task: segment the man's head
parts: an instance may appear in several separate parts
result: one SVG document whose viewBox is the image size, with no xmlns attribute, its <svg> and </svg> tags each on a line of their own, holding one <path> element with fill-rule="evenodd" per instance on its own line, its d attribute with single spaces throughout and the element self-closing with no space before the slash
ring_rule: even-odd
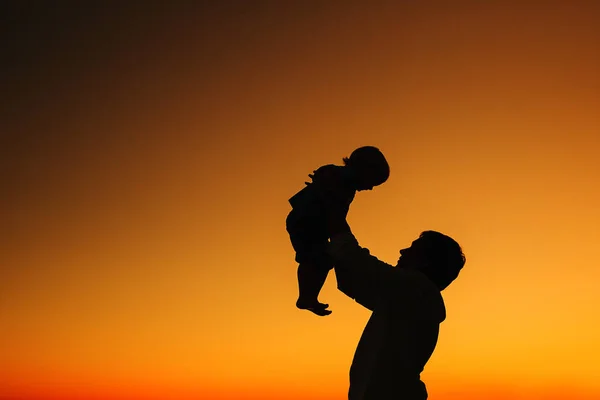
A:
<svg viewBox="0 0 600 400">
<path fill-rule="evenodd" d="M 371 190 L 374 186 L 378 186 L 387 181 L 390 173 L 390 169 L 386 159 L 382 153 L 378 148 L 371 146 L 364 146 L 353 151 L 350 157 L 343 159 L 344 164 L 352 170 L 356 183 L 356 189 L 360 191 L 365 190 Z"/>
<path fill-rule="evenodd" d="M 440 290 L 444 289 L 456 278 L 466 262 L 466 259 L 459 244 L 452 238 L 436 231 L 424 231 L 408 248 L 400 250 L 401 255 L 398 261 L 397 267 L 417 269 L 425 274 L 437 285 Z"/>
</svg>

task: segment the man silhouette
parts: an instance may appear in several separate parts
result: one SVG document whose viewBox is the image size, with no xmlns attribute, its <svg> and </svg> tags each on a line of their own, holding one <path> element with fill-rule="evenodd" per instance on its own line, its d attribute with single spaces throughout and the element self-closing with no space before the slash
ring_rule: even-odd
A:
<svg viewBox="0 0 600 400">
<path fill-rule="evenodd" d="M 441 293 L 458 275 L 466 260 L 461 248 L 452 238 L 435 231 L 425 231 L 407 248 L 400 250 L 400 257 L 395 268 L 370 255 L 369 250 L 359 245 L 346 222 L 346 211 L 330 203 L 326 219 L 332 236 L 329 251 L 335 266 L 338 289 L 357 302 L 372 311 L 356 350 L 350 371 L 349 400 L 426 400 L 428 396 L 425 384 L 420 380 L 420 375 L 436 346 L 440 324 L 446 317 L 445 306 Z"/>
</svg>

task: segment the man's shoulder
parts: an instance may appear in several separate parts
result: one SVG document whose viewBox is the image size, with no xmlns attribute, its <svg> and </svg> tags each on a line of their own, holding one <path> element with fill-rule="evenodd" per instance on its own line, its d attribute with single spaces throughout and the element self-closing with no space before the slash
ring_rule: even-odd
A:
<svg viewBox="0 0 600 400">
<path fill-rule="evenodd" d="M 391 279 L 392 283 L 391 291 L 393 292 L 391 298 L 394 303 L 401 305 L 401 309 L 410 309 L 418 311 L 421 316 L 433 316 L 439 323 L 445 319 L 446 313 L 444 301 L 440 291 L 434 283 L 424 274 L 418 270 L 396 267 Z"/>
</svg>

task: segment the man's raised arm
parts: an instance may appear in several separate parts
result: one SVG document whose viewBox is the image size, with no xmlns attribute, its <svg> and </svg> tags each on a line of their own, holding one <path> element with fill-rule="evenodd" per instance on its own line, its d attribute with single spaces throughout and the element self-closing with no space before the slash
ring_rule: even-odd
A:
<svg viewBox="0 0 600 400">
<path fill-rule="evenodd" d="M 365 307 L 373 311 L 379 300 L 389 289 L 393 267 L 371 255 L 369 250 L 360 246 L 348 228 L 332 234 L 329 250 L 333 263 L 339 290 Z"/>
</svg>

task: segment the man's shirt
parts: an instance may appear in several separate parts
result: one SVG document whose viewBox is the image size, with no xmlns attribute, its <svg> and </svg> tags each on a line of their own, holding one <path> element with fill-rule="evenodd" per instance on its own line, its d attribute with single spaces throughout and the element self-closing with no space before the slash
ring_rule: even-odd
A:
<svg viewBox="0 0 600 400">
<path fill-rule="evenodd" d="M 329 251 L 333 259 L 339 290 L 373 312 L 365 328 L 356 350 L 350 371 L 349 400 L 375 400 L 386 399 L 423 400 L 427 398 L 425 387 L 419 377 L 437 344 L 439 325 L 445 318 L 445 306 L 439 289 L 422 273 L 414 269 L 392 267 L 369 254 L 369 250 L 361 247 L 351 233 L 342 233 L 334 236 L 331 240 Z"/>
</svg>

